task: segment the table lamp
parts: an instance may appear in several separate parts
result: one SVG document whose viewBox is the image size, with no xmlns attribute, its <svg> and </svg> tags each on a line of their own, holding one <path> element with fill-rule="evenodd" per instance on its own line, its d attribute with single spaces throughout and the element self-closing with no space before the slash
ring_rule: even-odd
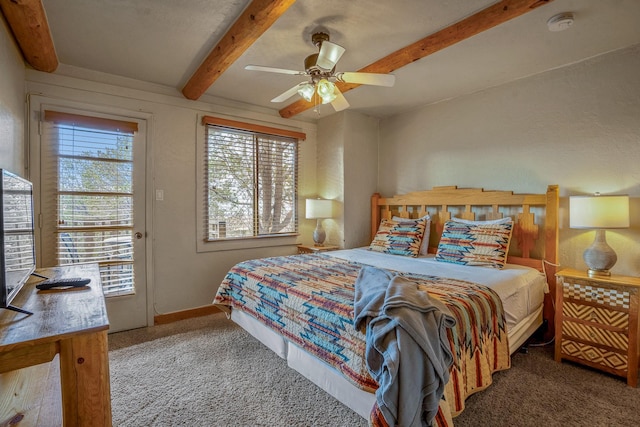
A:
<svg viewBox="0 0 640 427">
<path fill-rule="evenodd" d="M 614 266 L 617 260 L 617 256 L 613 249 L 606 242 L 606 229 L 629 228 L 629 197 L 625 195 L 612 195 L 604 196 L 597 193 L 593 196 L 570 196 L 570 228 L 583 229 L 596 229 L 595 239 L 592 245 L 584 251 L 583 258 L 588 267 L 588 276 L 610 276 L 609 270 Z"/>
<path fill-rule="evenodd" d="M 332 201 L 323 199 L 306 199 L 306 219 L 317 219 L 317 224 L 313 234 L 313 238 L 315 246 L 322 246 L 326 238 L 326 233 L 322 226 L 322 221 L 323 219 L 332 217 Z"/>
</svg>

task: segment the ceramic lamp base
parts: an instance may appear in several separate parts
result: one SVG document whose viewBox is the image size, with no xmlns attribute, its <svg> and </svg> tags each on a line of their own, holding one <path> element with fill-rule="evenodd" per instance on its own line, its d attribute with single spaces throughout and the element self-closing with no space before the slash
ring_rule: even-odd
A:
<svg viewBox="0 0 640 427">
<path fill-rule="evenodd" d="M 589 267 L 588 274 L 590 276 L 610 276 L 609 270 L 614 266 L 617 261 L 617 256 L 614 250 L 607 244 L 605 230 L 596 230 L 596 236 L 592 245 L 584 251 L 583 256 L 585 263 Z"/>
<path fill-rule="evenodd" d="M 316 229 L 314 230 L 313 237 L 314 242 L 315 246 L 323 246 L 324 242 L 326 238 L 326 233 L 322 226 L 322 220 L 318 218 Z"/>
</svg>

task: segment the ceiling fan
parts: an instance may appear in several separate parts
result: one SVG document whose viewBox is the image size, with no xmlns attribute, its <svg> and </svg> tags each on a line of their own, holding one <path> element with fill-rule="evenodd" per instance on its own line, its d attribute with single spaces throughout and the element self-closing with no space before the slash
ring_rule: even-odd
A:
<svg viewBox="0 0 640 427">
<path fill-rule="evenodd" d="M 272 99 L 271 102 L 281 102 L 285 101 L 297 93 L 308 102 L 312 101 L 316 92 L 322 104 L 330 103 L 337 112 L 348 108 L 349 104 L 334 82 L 339 82 L 392 87 L 395 82 L 395 75 L 385 74 L 354 72 L 335 72 L 335 66 L 345 51 L 343 47 L 329 41 L 329 34 L 322 32 L 312 34 L 312 42 L 320 51 L 306 57 L 304 63 L 305 71 L 300 71 L 253 65 L 244 66 L 246 70 L 263 71 L 283 74 L 307 76 L 308 80 L 302 82 L 289 89 L 280 95 Z"/>
</svg>

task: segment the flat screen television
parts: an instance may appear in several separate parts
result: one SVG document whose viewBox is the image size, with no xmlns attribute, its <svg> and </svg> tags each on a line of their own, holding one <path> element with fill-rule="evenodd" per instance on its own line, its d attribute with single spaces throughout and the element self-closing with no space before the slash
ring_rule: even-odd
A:
<svg viewBox="0 0 640 427">
<path fill-rule="evenodd" d="M 28 314 L 33 314 L 10 304 L 36 268 L 35 238 L 33 204 L 33 192 L 32 183 L 4 169 L 0 169 L 1 176 L 0 185 L 0 245 L 2 249 L 2 256 L 0 260 L 0 307 Z"/>
</svg>

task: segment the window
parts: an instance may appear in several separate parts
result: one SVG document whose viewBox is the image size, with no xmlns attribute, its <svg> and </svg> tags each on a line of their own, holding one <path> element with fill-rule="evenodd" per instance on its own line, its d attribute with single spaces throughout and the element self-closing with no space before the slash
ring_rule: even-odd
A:
<svg viewBox="0 0 640 427">
<path fill-rule="evenodd" d="M 205 204 L 203 235 L 204 241 L 215 241 L 272 236 L 297 234 L 297 192 L 298 138 L 301 134 L 284 131 L 285 135 L 273 134 L 282 132 L 277 129 L 258 127 L 205 116 L 203 121 L 206 127 L 205 138 L 204 192 Z"/>
<path fill-rule="evenodd" d="M 67 265 L 77 263 L 99 263 L 103 289 L 106 296 L 134 293 L 133 251 L 132 246 L 133 222 L 133 195 L 132 184 L 134 136 L 138 125 L 134 123 L 45 110 L 42 155 L 44 230 L 43 234 L 45 265 Z"/>
</svg>

